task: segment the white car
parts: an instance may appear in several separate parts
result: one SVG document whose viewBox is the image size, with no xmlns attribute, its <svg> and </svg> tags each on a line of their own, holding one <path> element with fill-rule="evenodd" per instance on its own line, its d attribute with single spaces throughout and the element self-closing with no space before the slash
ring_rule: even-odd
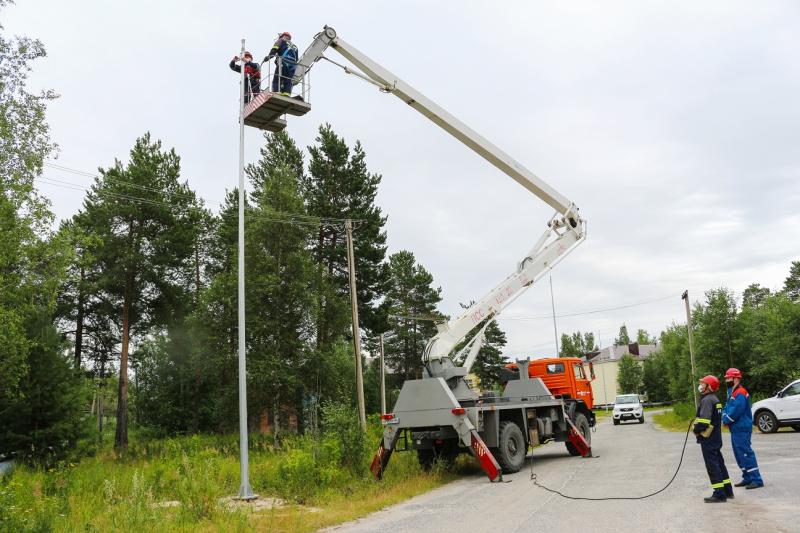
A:
<svg viewBox="0 0 800 533">
<path fill-rule="evenodd" d="M 790 426 L 796 431 L 800 431 L 800 380 L 796 380 L 785 387 L 773 397 L 759 401 L 752 405 L 753 424 L 763 433 L 774 433 L 781 427 Z"/>
<path fill-rule="evenodd" d="M 638 394 L 628 394 L 626 395 L 620 395 L 616 397 L 613 409 L 613 421 L 614 425 L 618 425 L 622 420 L 638 420 L 639 423 L 644 423 L 643 407 Z"/>
</svg>

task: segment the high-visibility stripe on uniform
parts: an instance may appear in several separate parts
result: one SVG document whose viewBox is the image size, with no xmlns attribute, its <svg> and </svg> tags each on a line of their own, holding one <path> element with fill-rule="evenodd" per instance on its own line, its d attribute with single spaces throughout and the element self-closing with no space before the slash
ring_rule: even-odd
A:
<svg viewBox="0 0 800 533">
<path fill-rule="evenodd" d="M 722 408 L 722 404 L 721 403 L 717 403 L 716 406 L 716 408 L 720 409 Z"/>
<path fill-rule="evenodd" d="M 721 482 L 719 483 L 713 484 L 710 486 L 714 489 L 721 488 L 723 488 L 725 483 Z"/>
<path fill-rule="evenodd" d="M 731 480 L 730 479 L 726 479 L 721 483 L 726 484 L 731 484 Z"/>
<path fill-rule="evenodd" d="M 697 423 L 701 423 L 710 424 L 710 419 L 701 418 L 697 418 L 696 421 Z"/>
<path fill-rule="evenodd" d="M 753 468 L 746 470 L 746 472 L 751 472 L 759 470 L 759 469 L 760 468 L 757 467 Z"/>
</svg>

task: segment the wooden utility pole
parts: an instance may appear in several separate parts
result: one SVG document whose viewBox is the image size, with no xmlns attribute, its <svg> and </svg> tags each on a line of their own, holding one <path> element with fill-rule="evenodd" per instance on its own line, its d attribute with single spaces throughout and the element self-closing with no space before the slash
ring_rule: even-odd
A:
<svg viewBox="0 0 800 533">
<path fill-rule="evenodd" d="M 345 224 L 347 241 L 348 263 L 350 292 L 352 313 L 352 326 L 354 349 L 356 376 L 356 387 L 358 402 L 359 418 L 362 430 L 366 430 L 366 422 L 361 359 L 361 349 L 356 287 L 354 251 L 352 232 L 352 220 L 346 219 Z"/>
<path fill-rule="evenodd" d="M 696 387 L 697 377 L 695 367 L 695 358 L 693 346 L 693 330 L 691 318 L 691 314 L 689 301 L 688 290 L 687 290 L 682 294 L 682 298 L 685 302 L 685 304 L 687 319 L 687 325 L 689 348 L 691 364 L 692 386 L 695 409 L 697 409 L 698 403 L 698 392 Z"/>
<path fill-rule="evenodd" d="M 384 350 L 384 335 L 382 332 L 380 335 L 379 347 L 380 349 L 380 391 L 381 411 L 381 415 L 386 414 L 386 405 L 385 382 L 385 373 Z"/>
</svg>

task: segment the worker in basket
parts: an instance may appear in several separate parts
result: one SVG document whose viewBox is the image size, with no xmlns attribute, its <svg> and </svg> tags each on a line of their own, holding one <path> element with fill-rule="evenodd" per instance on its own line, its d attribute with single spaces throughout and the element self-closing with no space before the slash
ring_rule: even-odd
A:
<svg viewBox="0 0 800 533">
<path fill-rule="evenodd" d="M 742 374 L 738 368 L 729 368 L 725 375 L 726 384 L 728 388 L 728 396 L 722 417 L 722 421 L 730 430 L 732 448 L 737 463 L 742 472 L 742 480 L 734 486 L 740 487 L 744 486 L 748 489 L 753 489 L 763 487 L 764 483 L 761 477 L 755 454 L 751 446 L 752 426 L 752 415 L 749 395 L 747 391 L 741 384 Z"/>
<path fill-rule="evenodd" d="M 272 82 L 272 92 L 279 93 L 283 96 L 290 96 L 293 85 L 293 80 L 298 59 L 298 50 L 295 44 L 291 40 L 291 34 L 288 32 L 282 32 L 278 37 L 268 55 L 264 58 L 263 63 L 267 63 L 271 58 L 275 57 L 276 68 Z"/>
<path fill-rule="evenodd" d="M 705 503 L 720 503 L 734 497 L 732 484 L 721 452 L 722 442 L 721 432 L 722 406 L 715 394 L 720 384 L 718 377 L 707 375 L 699 380 L 698 390 L 702 396 L 697 411 L 693 431 L 700 445 L 705 465 L 713 491 L 712 496 L 704 498 Z"/>
<path fill-rule="evenodd" d="M 249 52 L 245 52 L 241 61 L 245 69 L 246 82 L 244 88 L 244 95 L 245 103 L 249 102 L 251 98 L 260 93 L 260 68 L 258 64 L 253 61 L 253 55 Z M 238 73 L 241 73 L 241 65 L 236 64 L 241 60 L 238 56 L 234 56 L 229 65 L 231 69 Z"/>
</svg>

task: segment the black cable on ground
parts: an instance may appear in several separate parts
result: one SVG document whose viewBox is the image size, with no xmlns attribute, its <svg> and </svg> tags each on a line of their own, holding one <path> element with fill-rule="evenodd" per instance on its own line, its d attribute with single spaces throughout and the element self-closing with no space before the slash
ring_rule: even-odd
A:
<svg viewBox="0 0 800 533">
<path fill-rule="evenodd" d="M 567 499 L 573 500 L 596 501 L 621 500 L 639 500 L 649 498 L 662 492 L 668 488 L 676 478 L 682 464 L 689 436 L 694 421 L 692 419 L 687 430 L 680 457 L 676 470 L 669 482 L 662 488 L 652 493 L 643 496 L 627 497 L 582 497 L 566 495 L 557 490 L 549 488 L 537 481 L 537 477 L 533 470 L 533 460 L 531 460 L 531 481 L 538 487 Z"/>
</svg>

